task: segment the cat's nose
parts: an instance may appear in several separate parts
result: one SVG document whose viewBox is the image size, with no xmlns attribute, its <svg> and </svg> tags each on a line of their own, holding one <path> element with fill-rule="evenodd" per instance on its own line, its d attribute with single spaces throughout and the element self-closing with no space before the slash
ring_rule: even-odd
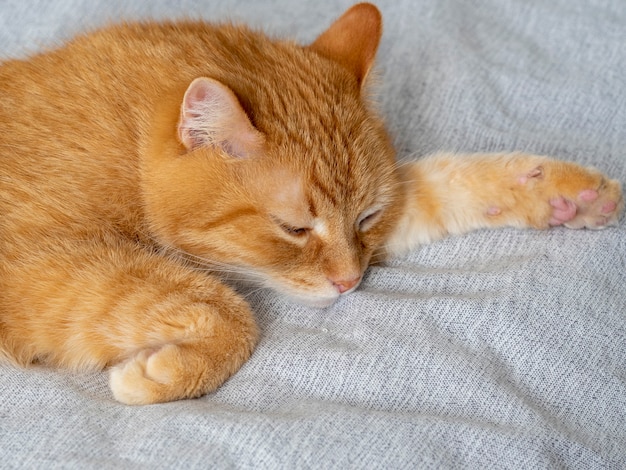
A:
<svg viewBox="0 0 626 470">
<path fill-rule="evenodd" d="M 336 280 L 330 279 L 333 285 L 339 292 L 341 294 L 355 287 L 360 281 L 361 277 L 360 276 L 355 278 L 346 280 L 342 279 L 340 280 Z"/>
</svg>

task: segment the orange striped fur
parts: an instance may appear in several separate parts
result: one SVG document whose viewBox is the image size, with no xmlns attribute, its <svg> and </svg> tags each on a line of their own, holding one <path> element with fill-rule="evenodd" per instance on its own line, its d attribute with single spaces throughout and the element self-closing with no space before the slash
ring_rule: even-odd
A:
<svg viewBox="0 0 626 470">
<path fill-rule="evenodd" d="M 23 366 L 36 362 L 76 369 L 111 367 L 110 383 L 115 398 L 127 404 L 145 404 L 199 396 L 217 388 L 251 356 L 258 334 L 250 307 L 222 278 L 249 279 L 300 302 L 324 307 L 357 287 L 368 264 L 385 252 L 397 253 L 446 234 L 487 226 L 511 225 L 544 228 L 551 223 L 598 227 L 614 224 L 622 205 L 619 185 L 594 171 L 541 157 L 518 155 L 468 157 L 441 155 L 399 167 L 383 123 L 366 100 L 363 93 L 381 33 L 380 12 L 371 4 L 359 4 L 350 9 L 309 47 L 273 39 L 245 27 L 194 22 L 125 24 L 111 27 L 76 38 L 64 46 L 26 59 L 5 61 L 0 68 L 0 214 L 0 356 Z"/>
</svg>

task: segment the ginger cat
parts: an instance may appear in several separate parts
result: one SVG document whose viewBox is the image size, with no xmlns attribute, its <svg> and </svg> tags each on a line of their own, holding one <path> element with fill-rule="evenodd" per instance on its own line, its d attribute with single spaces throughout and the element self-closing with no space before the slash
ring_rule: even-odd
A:
<svg viewBox="0 0 626 470">
<path fill-rule="evenodd" d="M 243 27 L 194 22 L 123 24 L 79 37 L 62 47 L 24 60 L 9 60 L 0 66 L 0 172 L 0 357 L 24 366 L 36 362 L 76 369 L 111 367 L 109 384 L 116 399 L 127 404 L 145 404 L 199 396 L 217 388 L 249 358 L 257 340 L 255 321 L 247 303 L 218 276 L 234 271 L 302 303 L 324 307 L 357 287 L 368 264 L 385 252 L 396 254 L 441 237 L 483 227 L 512 226 L 542 228 L 563 224 L 573 228 L 602 228 L 616 223 L 623 205 L 619 184 L 594 170 L 533 155 L 437 155 L 399 167 L 381 119 L 370 109 L 363 91 L 381 36 L 381 15 L 373 4 L 355 4 L 308 47 L 272 39 Z"/>
</svg>

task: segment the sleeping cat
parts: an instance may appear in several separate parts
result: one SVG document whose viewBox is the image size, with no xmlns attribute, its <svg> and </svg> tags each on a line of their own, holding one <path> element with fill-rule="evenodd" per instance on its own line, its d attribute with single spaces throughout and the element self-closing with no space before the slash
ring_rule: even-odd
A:
<svg viewBox="0 0 626 470">
<path fill-rule="evenodd" d="M 370 108 L 364 90 L 381 34 L 381 15 L 373 4 L 355 4 L 308 47 L 271 39 L 244 27 L 191 22 L 116 25 L 75 39 L 63 47 L 23 60 L 9 60 L 0 66 L 0 270 L 0 356 L 23 366 L 37 362 L 75 369 L 111 367 L 109 383 L 116 399 L 127 404 L 145 404 L 199 396 L 217 388 L 248 359 L 258 338 L 255 322 L 247 302 L 217 277 L 222 273 L 245 277 L 296 301 L 324 308 L 357 287 L 369 263 L 445 236 L 483 227 L 512 226 L 542 228 L 563 224 L 573 228 L 602 228 L 616 223 L 623 205 L 619 184 L 592 169 L 533 155 L 437 155 L 399 166 L 381 119 Z"/>
</svg>

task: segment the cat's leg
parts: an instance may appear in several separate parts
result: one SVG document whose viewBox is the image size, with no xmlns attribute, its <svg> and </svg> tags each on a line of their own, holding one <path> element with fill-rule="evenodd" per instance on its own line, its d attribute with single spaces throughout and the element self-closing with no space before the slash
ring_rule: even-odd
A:
<svg viewBox="0 0 626 470">
<path fill-rule="evenodd" d="M 404 215 L 386 247 L 388 253 L 401 253 L 417 245 L 430 242 L 449 234 L 459 234 L 478 228 L 507 226 L 543 229 L 558 225 L 574 228 L 600 229 L 617 223 L 623 204 L 619 181 L 609 179 L 593 168 L 586 168 L 574 163 L 556 160 L 541 156 L 522 154 L 437 154 L 402 166 L 406 199 Z"/>
<path fill-rule="evenodd" d="M 104 242 L 94 240 L 67 243 L 23 255 L 23 263 L 10 269 L 8 281 L 4 281 L 3 318 L 5 347 L 19 363 L 38 361 L 79 370 L 110 366 L 110 385 L 116 399 L 127 404 L 146 404 L 200 396 L 215 389 L 237 370 L 251 354 L 257 338 L 257 329 L 249 307 L 236 293 L 216 279 L 186 267 L 183 263 L 145 250 L 128 241 Z"/>
</svg>

